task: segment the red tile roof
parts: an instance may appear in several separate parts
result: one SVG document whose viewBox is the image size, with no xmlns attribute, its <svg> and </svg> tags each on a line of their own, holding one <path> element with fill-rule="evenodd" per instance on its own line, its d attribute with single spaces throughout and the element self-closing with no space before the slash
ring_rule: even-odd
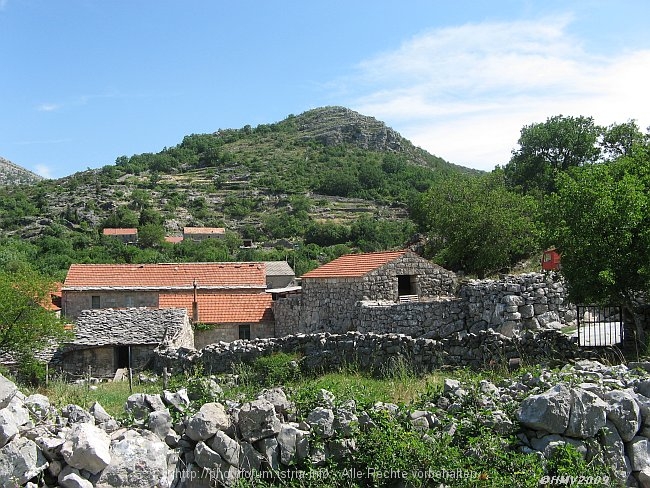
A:
<svg viewBox="0 0 650 488">
<path fill-rule="evenodd" d="M 225 234 L 225 228 L 200 227 L 199 227 L 183 227 L 183 234 Z"/>
<path fill-rule="evenodd" d="M 302 278 L 325 278 L 348 277 L 361 277 L 374 270 L 404 255 L 407 250 L 397 251 L 344 255 L 303 275 Z"/>
<path fill-rule="evenodd" d="M 230 263 L 180 263 L 158 264 L 72 264 L 63 285 L 63 290 L 79 288 L 93 289 L 108 288 L 134 288 L 159 289 L 170 288 L 191 289 L 195 279 L 199 289 L 212 287 L 233 288 L 266 288 L 265 267 L 264 263 Z"/>
<path fill-rule="evenodd" d="M 197 299 L 199 314 L 199 322 L 209 324 L 242 323 L 255 323 L 274 320 L 272 310 L 272 297 L 267 293 L 251 294 L 205 294 L 199 293 Z M 192 318 L 193 308 L 193 293 L 159 294 L 159 308 L 184 308 L 188 311 L 188 315 Z"/>
<path fill-rule="evenodd" d="M 103 235 L 133 235 L 138 233 L 138 232 L 137 228 L 104 228 L 103 231 Z"/>
<path fill-rule="evenodd" d="M 181 242 L 184 240 L 183 236 L 167 236 L 164 238 L 165 242 L 176 244 Z"/>
</svg>

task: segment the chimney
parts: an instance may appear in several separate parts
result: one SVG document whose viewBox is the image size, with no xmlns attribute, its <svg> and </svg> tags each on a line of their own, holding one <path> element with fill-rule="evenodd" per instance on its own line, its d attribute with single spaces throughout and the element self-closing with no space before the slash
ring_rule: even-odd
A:
<svg viewBox="0 0 650 488">
<path fill-rule="evenodd" d="M 193 299 L 192 314 L 192 318 L 194 323 L 198 323 L 199 321 L 199 311 L 197 297 L 197 286 L 198 286 L 196 278 L 193 281 Z"/>
</svg>

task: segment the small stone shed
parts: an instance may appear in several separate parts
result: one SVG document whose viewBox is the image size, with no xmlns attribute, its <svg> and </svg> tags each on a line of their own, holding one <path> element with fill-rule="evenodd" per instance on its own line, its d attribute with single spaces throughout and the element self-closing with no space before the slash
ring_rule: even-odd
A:
<svg viewBox="0 0 650 488">
<path fill-rule="evenodd" d="M 79 316 L 74 327 L 75 340 L 61 348 L 61 370 L 73 376 L 81 376 L 87 373 L 90 365 L 92 377 L 113 377 L 118 369 L 129 367 L 129 361 L 132 369 L 139 370 L 145 368 L 153 358 L 154 350 L 160 346 L 175 348 L 194 348 L 194 341 L 192 329 L 186 309 L 167 309 L 155 310 L 143 308 L 133 308 L 121 310 L 106 309 L 83 311 Z"/>
<path fill-rule="evenodd" d="M 138 232 L 137 228 L 104 228 L 102 232 L 104 236 L 112 237 L 118 239 L 127 244 L 133 244 L 137 243 L 138 239 Z"/>
<path fill-rule="evenodd" d="M 362 300 L 374 300 L 395 303 L 426 300 L 455 294 L 457 282 L 455 274 L 407 250 L 344 255 L 302 276 L 302 294 L 297 297 L 279 299 L 275 304 L 276 334 L 280 336 L 300 332 L 323 332 L 342 333 L 357 329 Z"/>
</svg>

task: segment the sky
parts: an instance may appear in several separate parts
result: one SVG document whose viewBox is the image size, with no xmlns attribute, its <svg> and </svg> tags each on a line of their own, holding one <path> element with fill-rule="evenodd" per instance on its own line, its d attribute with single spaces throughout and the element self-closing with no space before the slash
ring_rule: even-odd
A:
<svg viewBox="0 0 650 488">
<path fill-rule="evenodd" d="M 185 135 L 278 122 L 316 107 L 339 105 L 383 121 L 416 145 L 452 163 L 488 171 L 509 161 L 523 127 L 556 115 L 593 117 L 602 126 L 634 119 L 644 131 L 650 124 L 650 37 L 647 33 L 650 4 L 647 0 L 475 0 L 294 0 L 0 0 L 0 156 L 46 177 L 56 178 L 114 163 L 117 157 L 162 150 L 180 143 Z"/>
</svg>

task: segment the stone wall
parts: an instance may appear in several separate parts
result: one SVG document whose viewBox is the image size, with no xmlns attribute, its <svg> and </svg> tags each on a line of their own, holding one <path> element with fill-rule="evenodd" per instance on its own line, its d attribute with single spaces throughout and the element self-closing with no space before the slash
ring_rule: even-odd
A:
<svg viewBox="0 0 650 488">
<path fill-rule="evenodd" d="M 380 333 L 402 333 L 410 336 L 439 339 L 461 331 L 474 333 L 483 330 L 493 329 L 509 337 L 522 332 L 551 328 L 560 328 L 575 320 L 575 308 L 565 300 L 566 290 L 558 275 L 534 273 L 520 275 L 506 276 L 499 280 L 472 280 L 461 285 L 456 296 L 449 296 L 448 292 L 455 283 L 451 276 L 433 271 L 426 280 L 418 278 L 418 302 L 397 303 L 396 275 L 409 273 L 409 268 L 401 268 L 398 262 L 370 274 L 362 281 L 347 279 L 311 280 L 303 285 L 303 296 L 276 300 L 274 307 L 278 336 L 300 333 L 317 333 L 321 332 L 344 333 L 350 330 Z"/>
<path fill-rule="evenodd" d="M 60 365 L 61 371 L 70 377 L 75 378 L 85 377 L 89 372 L 93 377 L 106 378 L 113 378 L 118 367 L 116 350 L 118 346 L 109 346 L 72 350 L 68 350 L 62 354 L 62 360 Z M 153 360 L 155 356 L 154 351 L 156 345 L 132 345 L 131 348 L 131 364 L 133 369 L 137 371 L 144 370 Z M 121 347 L 127 348 L 130 346 L 122 346 Z"/>
<path fill-rule="evenodd" d="M 205 330 L 203 329 L 195 329 L 194 334 L 194 348 L 201 349 L 208 345 L 222 341 L 227 342 L 235 341 L 240 339 L 239 332 L 240 324 L 225 324 L 223 325 L 218 325 L 213 328 Z M 273 323 L 269 322 L 264 323 L 242 324 L 240 325 L 249 325 L 250 329 L 251 339 L 275 337 L 275 328 Z"/>
<path fill-rule="evenodd" d="M 382 334 L 351 332 L 343 334 L 301 334 L 275 338 L 212 344 L 199 351 L 186 349 L 158 351 L 154 368 L 162 372 L 163 367 L 176 371 L 182 370 L 191 371 L 199 364 L 207 374 L 230 372 L 234 364 L 249 363 L 258 358 L 280 352 L 296 354 L 301 357 L 301 367 L 307 372 L 336 370 L 345 365 L 355 365 L 362 370 L 383 373 L 395 365 L 402 364 L 417 372 L 431 371 L 444 366 L 469 366 L 477 368 L 500 366 L 506 366 L 516 359 L 533 364 L 550 361 L 563 363 L 578 358 L 605 357 L 616 357 L 614 351 L 603 347 L 598 352 L 581 349 L 564 334 L 553 329 L 534 334 L 528 331 L 519 337 L 509 338 L 491 330 L 474 333 L 461 333 L 440 340 L 419 338 L 415 339 L 402 334 Z"/>
<path fill-rule="evenodd" d="M 417 295 L 421 299 L 453 294 L 457 285 L 455 274 L 412 253 L 408 253 L 362 277 L 316 278 L 304 279 L 302 285 L 302 293 L 300 297 L 292 297 L 277 300 L 274 305 L 274 313 L 276 320 L 276 331 L 279 336 L 289 333 L 317 333 L 322 332 L 341 333 L 359 329 L 359 302 L 365 299 L 394 302 L 398 301 L 398 275 L 413 276 L 413 295 Z"/>
<path fill-rule="evenodd" d="M 82 311 L 92 309 L 92 296 L 99 296 L 100 304 L 100 308 L 128 308 L 137 307 L 158 308 L 158 291 L 107 290 L 99 291 L 64 291 L 62 301 L 62 312 L 64 316 L 70 319 L 76 319 Z"/>
</svg>

